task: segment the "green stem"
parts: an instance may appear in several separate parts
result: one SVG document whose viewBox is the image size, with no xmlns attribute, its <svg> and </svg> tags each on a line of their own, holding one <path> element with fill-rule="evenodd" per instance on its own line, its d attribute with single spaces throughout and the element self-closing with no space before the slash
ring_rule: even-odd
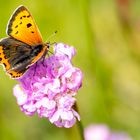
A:
<svg viewBox="0 0 140 140">
<path fill-rule="evenodd" d="M 77 121 L 77 127 L 79 131 L 80 137 L 81 135 L 81 140 L 85 140 L 84 137 L 84 128 L 82 124 L 82 121 Z M 74 107 L 75 109 L 79 114 L 78 108 L 76 103 Z"/>
<path fill-rule="evenodd" d="M 77 124 L 78 130 L 79 128 L 79 133 L 81 137 L 81 140 L 84 140 L 84 133 L 83 126 L 81 121 L 78 121 Z"/>
</svg>

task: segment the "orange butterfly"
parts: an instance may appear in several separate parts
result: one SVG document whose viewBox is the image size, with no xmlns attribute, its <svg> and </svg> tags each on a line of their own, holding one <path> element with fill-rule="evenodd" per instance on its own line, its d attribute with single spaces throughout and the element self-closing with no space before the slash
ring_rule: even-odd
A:
<svg viewBox="0 0 140 140">
<path fill-rule="evenodd" d="M 21 6 L 17 8 L 11 17 L 8 23 L 7 30 L 7 35 L 8 33 L 9 37 L 5 38 L 0 41 L 0 63 L 3 64 L 4 67 L 6 71 L 11 77 L 12 78 L 18 78 L 22 76 L 28 69 L 29 67 L 35 63 L 40 59 L 47 54 L 50 44 L 48 43 L 43 43 L 41 35 L 35 22 L 31 14 L 26 7 L 22 6 Z"/>
</svg>

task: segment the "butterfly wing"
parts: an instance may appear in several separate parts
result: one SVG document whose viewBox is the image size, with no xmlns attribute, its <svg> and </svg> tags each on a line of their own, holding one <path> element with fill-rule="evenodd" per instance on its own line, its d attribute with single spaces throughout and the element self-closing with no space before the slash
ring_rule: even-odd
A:
<svg viewBox="0 0 140 140">
<path fill-rule="evenodd" d="M 16 39 L 32 46 L 38 44 L 42 44 L 42 38 L 37 26 L 35 23 L 33 18 L 31 14 L 28 10 L 28 9 L 23 6 L 21 6 L 17 8 L 10 19 L 7 27 L 7 34 L 12 37 Z"/>
<path fill-rule="evenodd" d="M 4 67 L 7 73 L 13 78 L 18 78 L 22 76 L 29 67 L 36 56 L 32 54 L 34 53 L 32 52 L 36 49 L 32 49 L 32 47 L 11 37 L 7 37 L 9 38 L 5 38 L 0 41 L 0 63 L 3 64 Z"/>
</svg>

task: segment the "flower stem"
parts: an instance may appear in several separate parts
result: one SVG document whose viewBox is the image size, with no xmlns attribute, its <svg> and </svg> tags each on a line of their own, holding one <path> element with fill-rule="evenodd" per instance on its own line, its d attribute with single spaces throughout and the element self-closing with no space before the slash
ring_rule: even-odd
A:
<svg viewBox="0 0 140 140">
<path fill-rule="evenodd" d="M 77 124 L 78 130 L 79 128 L 79 133 L 81 137 L 81 140 L 84 140 L 84 135 L 83 126 L 80 120 L 79 122 L 78 120 Z"/>
<path fill-rule="evenodd" d="M 77 128 L 78 128 L 81 139 L 82 140 L 84 140 L 84 131 L 83 126 L 81 121 L 77 121 Z M 78 108 L 76 102 L 74 106 L 74 107 L 77 112 L 79 113 Z"/>
</svg>

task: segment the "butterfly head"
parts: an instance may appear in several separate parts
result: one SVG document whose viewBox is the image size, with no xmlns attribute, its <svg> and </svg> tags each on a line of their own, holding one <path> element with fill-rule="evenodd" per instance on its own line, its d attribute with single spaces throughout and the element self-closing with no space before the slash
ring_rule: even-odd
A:
<svg viewBox="0 0 140 140">
<path fill-rule="evenodd" d="M 46 42 L 45 44 L 44 42 L 44 46 L 47 48 L 48 51 L 51 45 L 51 43 L 50 42 Z"/>
</svg>

